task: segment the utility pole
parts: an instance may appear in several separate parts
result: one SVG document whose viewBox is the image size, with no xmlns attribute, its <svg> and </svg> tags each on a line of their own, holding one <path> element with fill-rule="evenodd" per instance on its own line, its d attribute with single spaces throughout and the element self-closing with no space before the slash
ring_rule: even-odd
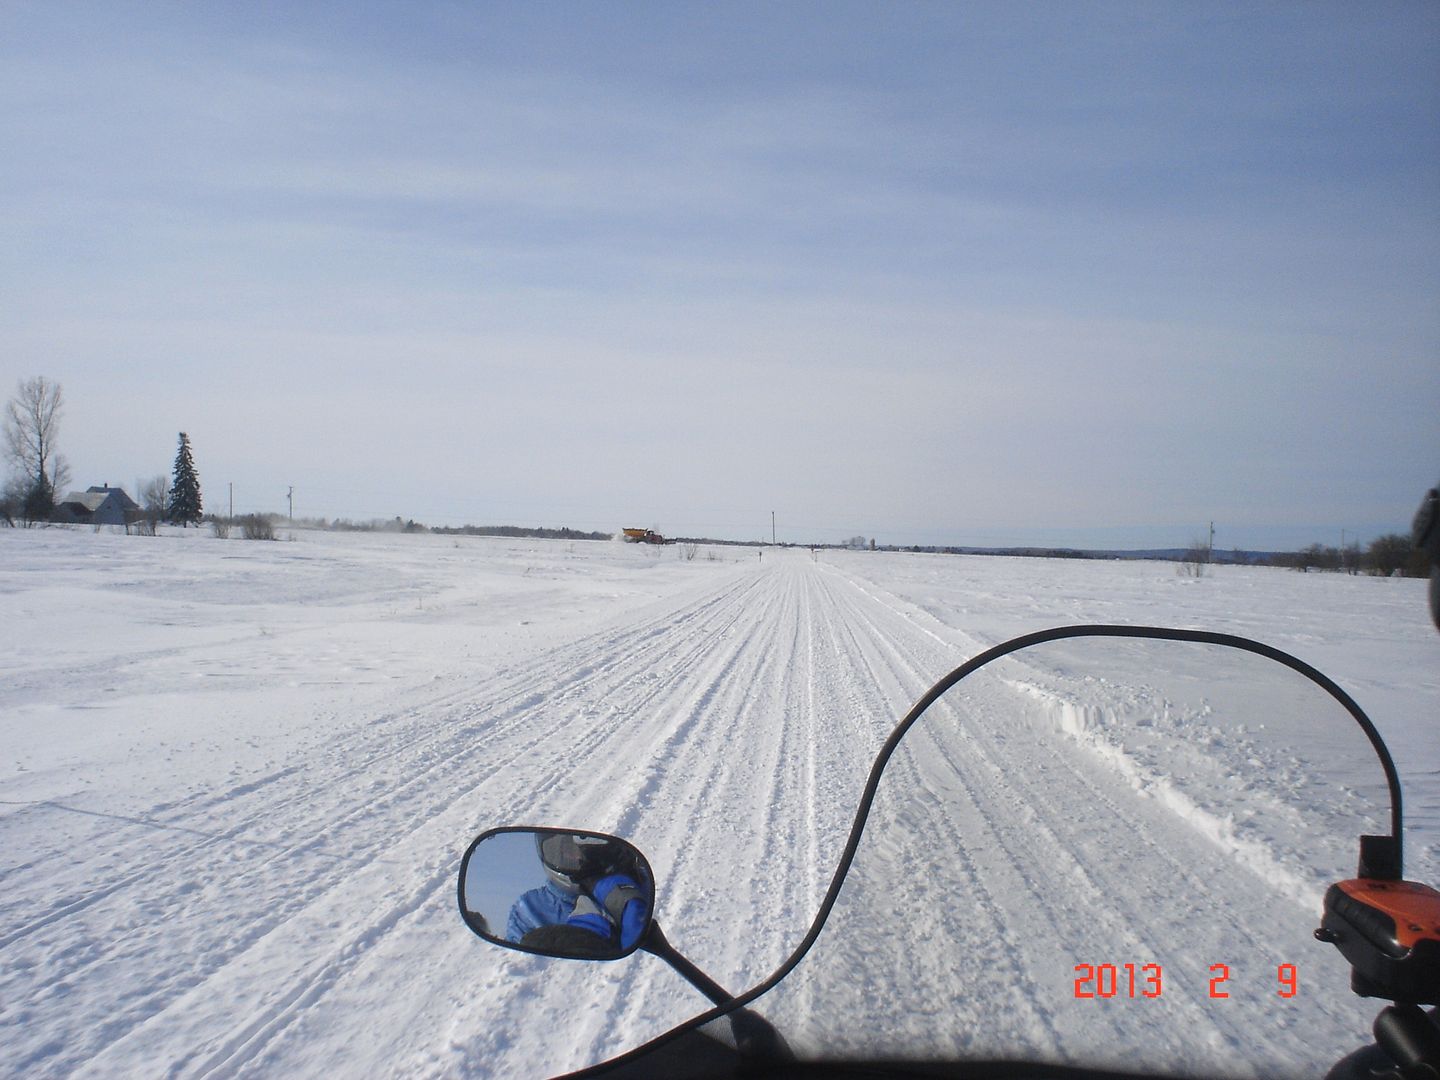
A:
<svg viewBox="0 0 1440 1080">
<path fill-rule="evenodd" d="M 233 482 L 229 482 L 229 518 L 234 519 L 233 494 Z"/>
<path fill-rule="evenodd" d="M 293 524 L 293 485 L 288 487 L 287 498 L 289 507 L 288 517 Z"/>
<path fill-rule="evenodd" d="M 1213 563 L 1214 538 L 1215 532 L 1214 522 L 1211 520 L 1209 528 L 1209 541 L 1207 551 L 1207 563 Z"/>
<path fill-rule="evenodd" d="M 776 546 L 775 516 L 775 513 L 772 509 L 772 546 Z"/>
</svg>

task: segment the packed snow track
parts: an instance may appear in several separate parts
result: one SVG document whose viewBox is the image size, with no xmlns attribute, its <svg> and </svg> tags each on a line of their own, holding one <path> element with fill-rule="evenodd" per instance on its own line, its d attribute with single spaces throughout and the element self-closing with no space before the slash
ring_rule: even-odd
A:
<svg viewBox="0 0 1440 1080">
<path fill-rule="evenodd" d="M 643 550 L 629 545 L 297 533 L 294 542 L 268 545 L 176 534 L 153 539 L 58 529 L 0 534 L 0 590 L 9 611 L 0 679 L 0 884 L 0 1074 L 8 1076 L 516 1076 L 571 1070 L 632 1046 L 701 1010 L 705 1002 L 657 959 L 642 954 L 612 965 L 555 962 L 489 947 L 468 934 L 455 912 L 455 874 L 467 840 L 493 824 L 555 824 L 618 832 L 645 850 L 660 879 L 659 916 L 671 940 L 725 987 L 743 990 L 775 970 L 805 934 L 842 848 L 870 761 L 901 714 L 944 672 L 1011 633 L 1071 621 L 1175 622 L 1266 636 L 1356 685 L 1378 722 L 1436 713 L 1438 647 L 1395 620 L 1423 627 L 1423 590 L 1406 582 L 1338 580 L 1321 593 L 1300 575 L 1235 568 L 1187 587 L 1165 566 L 1055 567 L 1047 562 L 728 548 Z M 1282 833 L 1218 844 L 1219 811 L 1144 789 L 1158 771 L 1202 768 L 1132 743 L 1119 763 L 1103 744 L 1064 728 L 1085 681 L 1059 668 L 1014 670 L 981 688 L 961 739 L 920 744 L 894 767 L 926 800 L 877 805 L 878 820 L 953 837 L 965 919 L 934 938 L 991 949 L 992 962 L 967 975 L 983 993 L 951 1013 L 953 1051 L 1065 1056 L 1076 1038 L 1159 1046 L 1168 1065 L 1234 1052 L 1249 1036 L 1240 1017 L 1204 998 L 1202 976 L 1223 949 L 1251 950 L 1273 967 L 1298 953 L 1275 939 L 1308 919 L 1309 883 L 1287 864 Z M 1140 962 L 1164 946 L 1141 930 L 1162 886 L 1234 877 L 1234 911 L 1158 906 L 1192 929 L 1163 1010 L 1105 1001 L 1088 1014 L 1054 1004 L 1071 989 L 1070 956 L 1093 938 L 1097 961 Z M 856 959 L 867 980 L 831 987 L 820 964 L 778 1006 L 777 1020 L 862 1008 L 877 979 L 954 991 L 955 963 L 909 923 L 905 945 Z M 1335 987 L 1288 1012 L 1294 1027 L 1271 1035 L 1285 1060 L 1360 1041 L 1366 1012 Z M 926 904 L 925 851 L 889 839 L 854 887 L 893 890 L 896 909 Z M 1434 752 L 1411 756 L 1411 873 L 1436 871 Z M 1005 727 L 1018 702 L 1059 717 L 1055 736 L 1024 749 Z M 1318 983 L 1334 973 L 1307 951 L 1303 970 Z M 1236 926 L 1240 910 L 1268 912 L 1263 926 Z M 1259 749 L 1211 744 L 1210 759 Z M 1358 660 L 1341 661 L 1347 637 L 1362 640 Z M 1405 767 L 1409 728 L 1390 736 Z M 1129 955 L 1097 955 L 1118 940 Z"/>
</svg>

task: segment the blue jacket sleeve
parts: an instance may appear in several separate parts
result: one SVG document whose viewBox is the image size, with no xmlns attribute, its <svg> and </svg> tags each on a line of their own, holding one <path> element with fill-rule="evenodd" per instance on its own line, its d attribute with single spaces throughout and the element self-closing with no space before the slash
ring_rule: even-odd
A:
<svg viewBox="0 0 1440 1080">
<path fill-rule="evenodd" d="M 547 885 L 526 891 L 512 906 L 507 920 L 506 939 L 518 944 L 526 933 L 541 926 L 556 925 L 566 922 L 574 908 L 574 899 Z"/>
</svg>

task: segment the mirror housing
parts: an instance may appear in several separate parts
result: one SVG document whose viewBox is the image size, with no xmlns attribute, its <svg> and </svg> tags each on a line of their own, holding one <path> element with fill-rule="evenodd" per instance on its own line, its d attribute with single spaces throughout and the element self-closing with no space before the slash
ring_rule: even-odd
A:
<svg viewBox="0 0 1440 1080">
<path fill-rule="evenodd" d="M 611 835 L 584 830 L 511 826 L 487 830 L 472 842 L 462 858 L 458 883 L 458 900 L 462 919 L 479 937 L 506 948 L 566 959 L 619 959 L 636 950 L 651 930 L 654 905 L 654 875 L 644 855 L 627 841 Z"/>
</svg>

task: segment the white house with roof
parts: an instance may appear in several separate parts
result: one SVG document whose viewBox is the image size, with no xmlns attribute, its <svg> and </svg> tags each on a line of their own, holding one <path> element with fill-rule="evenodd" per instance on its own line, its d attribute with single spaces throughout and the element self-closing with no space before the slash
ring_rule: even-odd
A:
<svg viewBox="0 0 1440 1080">
<path fill-rule="evenodd" d="M 127 525 L 136 522 L 141 516 L 141 508 L 122 488 L 112 488 L 107 485 L 93 486 L 84 492 L 73 492 L 58 501 L 52 516 L 52 521 L 62 523 Z"/>
</svg>

